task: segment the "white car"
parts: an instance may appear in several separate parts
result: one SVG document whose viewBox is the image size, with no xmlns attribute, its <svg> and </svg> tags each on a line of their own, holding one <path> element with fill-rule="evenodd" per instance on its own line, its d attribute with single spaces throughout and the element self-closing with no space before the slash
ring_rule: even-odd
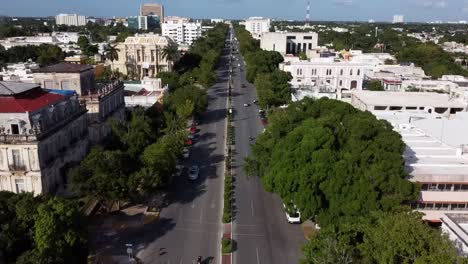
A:
<svg viewBox="0 0 468 264">
<path fill-rule="evenodd" d="M 189 158 L 190 152 L 188 148 L 184 148 L 183 151 L 183 157 L 185 158 Z"/>
<path fill-rule="evenodd" d="M 285 214 L 287 218 L 287 221 L 291 224 L 299 224 L 301 223 L 300 214 L 299 209 L 298 211 L 295 205 L 293 205 L 293 208 L 288 209 L 284 203 L 283 206 L 285 210 Z"/>
<path fill-rule="evenodd" d="M 194 180 L 198 179 L 199 175 L 199 167 L 196 165 L 194 165 L 190 167 L 189 171 L 188 176 L 190 180 Z"/>
<path fill-rule="evenodd" d="M 247 107 L 251 104 L 246 103 L 243 104 L 244 107 Z"/>
</svg>

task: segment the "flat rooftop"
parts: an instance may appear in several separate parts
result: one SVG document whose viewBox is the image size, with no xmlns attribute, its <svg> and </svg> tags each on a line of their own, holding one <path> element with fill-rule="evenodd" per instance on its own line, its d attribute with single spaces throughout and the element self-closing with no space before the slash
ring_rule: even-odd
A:
<svg viewBox="0 0 468 264">
<path fill-rule="evenodd" d="M 461 148 L 463 144 L 468 144 L 468 115 L 461 113 L 450 119 L 446 118 L 437 118 L 433 116 L 424 114 L 397 113 L 386 112 L 382 113 L 377 113 L 377 118 L 386 120 L 394 126 L 394 130 L 398 132 L 407 146 L 404 154 L 406 169 L 410 174 L 412 181 L 425 182 L 468 182 L 468 153 L 461 155 L 457 152 L 457 148 Z M 447 142 L 449 138 L 451 142 Z"/>
<path fill-rule="evenodd" d="M 377 91 L 373 91 L 353 90 L 352 94 L 359 98 L 361 101 L 367 105 L 397 106 L 430 106 L 435 107 L 458 108 L 466 108 L 466 104 L 453 98 L 446 94 L 431 93 L 419 92 L 397 92 Z"/>
</svg>

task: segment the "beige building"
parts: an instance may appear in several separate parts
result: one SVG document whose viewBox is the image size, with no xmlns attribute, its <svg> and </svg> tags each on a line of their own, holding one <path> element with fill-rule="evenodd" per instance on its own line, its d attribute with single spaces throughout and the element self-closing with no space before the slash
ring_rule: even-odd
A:
<svg viewBox="0 0 468 264">
<path fill-rule="evenodd" d="M 36 194 L 54 192 L 67 183 L 66 175 L 67 169 L 83 159 L 87 152 L 88 146 L 86 109 L 79 101 L 77 96 L 71 93 L 56 93 L 43 90 L 36 84 L 9 82 L 0 82 L 0 190 L 18 193 L 23 192 L 32 192 Z"/>
<path fill-rule="evenodd" d="M 160 4 L 154 3 L 146 3 L 141 6 L 140 15 L 143 16 L 150 16 L 155 15 L 159 16 L 161 24 L 162 23 L 164 22 L 164 6 Z"/>
<path fill-rule="evenodd" d="M 95 76 L 94 69 L 91 65 L 87 65 L 66 63 L 57 64 L 41 68 L 34 71 L 34 82 L 47 89 L 75 91 L 79 95 L 79 99 L 85 104 L 88 111 L 88 117 L 90 125 L 89 130 L 89 138 L 92 144 L 99 143 L 110 131 L 110 127 L 105 123 L 110 117 L 123 120 L 125 107 L 124 98 L 124 87 L 122 82 L 117 80 L 111 83 L 103 84 L 95 82 Z"/>
<path fill-rule="evenodd" d="M 117 44 L 117 48 L 119 49 L 118 55 L 118 59 L 112 63 L 112 69 L 120 72 L 126 75 L 132 75 L 139 80 L 146 76 L 151 77 L 155 77 L 160 72 L 171 71 L 171 65 L 166 58 L 162 58 L 162 51 L 169 43 L 174 42 L 170 38 L 156 34 L 148 33 L 150 34 L 137 34 L 134 36 L 126 38 L 125 42 Z"/>
</svg>

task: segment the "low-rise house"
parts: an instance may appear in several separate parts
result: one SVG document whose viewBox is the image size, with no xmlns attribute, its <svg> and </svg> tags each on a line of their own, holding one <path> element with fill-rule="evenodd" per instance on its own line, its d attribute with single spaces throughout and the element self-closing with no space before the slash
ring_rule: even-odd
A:
<svg viewBox="0 0 468 264">
<path fill-rule="evenodd" d="M 271 51 L 276 51 L 284 56 L 290 54 L 297 55 L 301 53 L 307 54 L 311 51 L 316 49 L 318 45 L 318 34 L 313 32 L 266 32 L 261 34 L 261 38 L 260 45 L 261 49 Z"/>
<path fill-rule="evenodd" d="M 88 125 L 85 106 L 80 103 L 74 92 L 64 93 L 57 93 L 44 90 L 36 84 L 9 82 L 0 82 L 0 190 L 11 191 L 16 193 L 31 192 L 38 194 L 54 192 L 67 183 L 66 173 L 68 168 L 80 161 L 85 157 L 88 147 Z"/>
<path fill-rule="evenodd" d="M 152 78 L 146 77 L 140 82 L 135 82 L 125 83 L 125 107 L 133 107 L 140 106 L 145 108 L 149 108 L 158 102 L 162 102 L 163 98 L 168 92 L 168 86 L 163 86 L 160 78 Z"/>
</svg>

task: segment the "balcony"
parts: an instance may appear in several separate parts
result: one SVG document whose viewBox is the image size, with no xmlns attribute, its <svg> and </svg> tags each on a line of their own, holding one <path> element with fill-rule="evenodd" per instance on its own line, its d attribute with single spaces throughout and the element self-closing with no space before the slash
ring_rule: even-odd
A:
<svg viewBox="0 0 468 264">
<path fill-rule="evenodd" d="M 8 166 L 10 171 L 21 172 L 27 171 L 26 170 L 26 166 L 24 165 L 13 164 L 9 164 Z"/>
<path fill-rule="evenodd" d="M 37 135 L 32 133 L 33 134 L 0 134 L 0 143 L 7 144 L 12 144 L 28 142 L 36 142 L 37 140 Z"/>
<path fill-rule="evenodd" d="M 122 81 L 118 80 L 116 80 L 109 83 L 97 83 L 96 85 L 96 89 L 87 94 L 83 94 L 80 99 L 83 99 L 88 102 L 97 101 L 118 89 L 123 89 L 124 86 Z"/>
</svg>

